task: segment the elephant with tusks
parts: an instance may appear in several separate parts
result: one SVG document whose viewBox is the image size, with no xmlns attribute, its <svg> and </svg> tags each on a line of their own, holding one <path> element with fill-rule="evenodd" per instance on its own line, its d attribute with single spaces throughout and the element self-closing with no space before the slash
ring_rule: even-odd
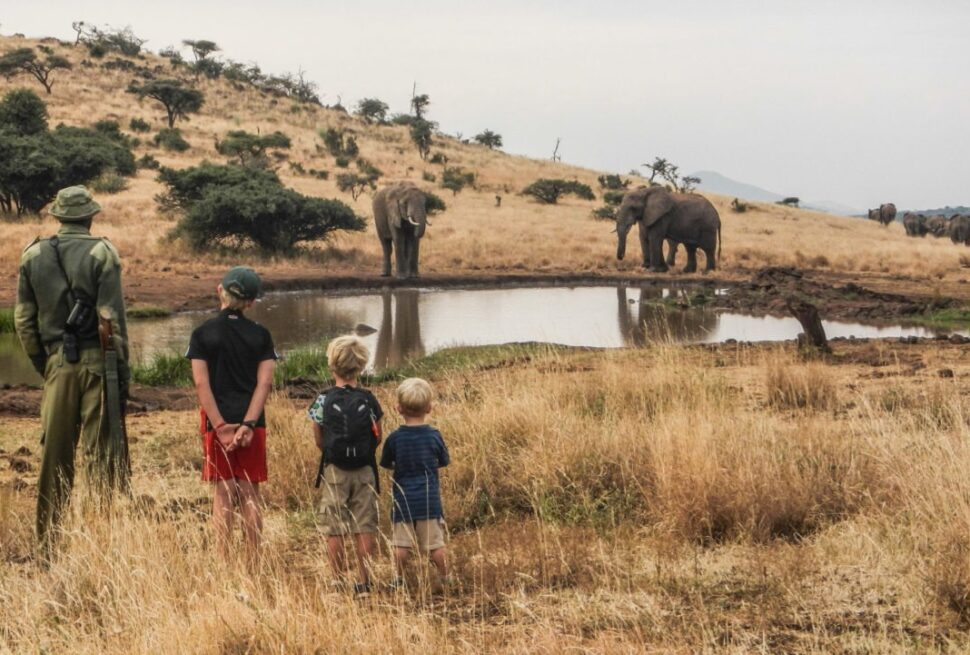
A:
<svg viewBox="0 0 970 655">
<path fill-rule="evenodd" d="M 395 256 L 395 276 L 401 278 L 412 278 L 418 276 L 419 246 L 427 225 L 426 194 L 414 184 L 406 182 L 385 186 L 375 194 L 372 205 L 376 230 L 383 249 L 383 259 L 382 276 L 389 276 L 391 272 L 391 253 Z"/>
</svg>

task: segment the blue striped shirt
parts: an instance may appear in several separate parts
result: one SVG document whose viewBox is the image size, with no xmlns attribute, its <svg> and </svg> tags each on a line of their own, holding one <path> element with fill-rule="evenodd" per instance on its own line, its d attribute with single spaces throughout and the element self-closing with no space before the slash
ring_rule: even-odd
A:
<svg viewBox="0 0 970 655">
<path fill-rule="evenodd" d="M 402 425 L 388 437 L 383 447 L 380 466 L 394 470 L 392 522 L 412 522 L 443 517 L 438 469 L 449 464 L 449 455 L 442 436 L 438 430 L 428 425 L 412 426 Z"/>
</svg>

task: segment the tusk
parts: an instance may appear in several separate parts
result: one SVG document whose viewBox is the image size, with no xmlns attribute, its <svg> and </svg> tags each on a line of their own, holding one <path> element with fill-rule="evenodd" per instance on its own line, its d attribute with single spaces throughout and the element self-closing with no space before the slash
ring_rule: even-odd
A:
<svg viewBox="0 0 970 655">
<path fill-rule="evenodd" d="M 409 223 L 415 226 L 420 226 L 420 224 L 415 221 L 409 216 L 407 216 L 406 219 Z"/>
</svg>

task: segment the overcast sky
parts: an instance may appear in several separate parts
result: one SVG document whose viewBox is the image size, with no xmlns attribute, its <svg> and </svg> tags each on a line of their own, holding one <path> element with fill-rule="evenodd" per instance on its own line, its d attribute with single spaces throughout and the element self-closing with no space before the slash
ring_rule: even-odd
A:
<svg viewBox="0 0 970 655">
<path fill-rule="evenodd" d="M 303 0 L 175 0 L 147 3 L 113 0 L 1 0 L 0 32 L 71 37 L 71 20 L 132 27 L 153 51 L 188 38 L 213 40 L 233 59 L 258 62 L 265 72 L 305 70 L 319 85 L 325 104 L 341 98 L 347 107 L 366 95 L 380 97 L 398 111 L 406 111 L 413 81 L 432 98 L 430 115 L 446 132 L 473 135 L 485 127 L 502 134 L 507 152 L 548 158 L 559 136 L 563 161 L 622 173 L 661 154 L 686 172 L 705 169 L 804 200 L 831 200 L 862 208 L 893 200 L 902 209 L 970 203 L 970 2 L 963 0 L 806 1 L 708 0 L 493 1 L 475 4 L 445 0 L 338 2 Z"/>
</svg>

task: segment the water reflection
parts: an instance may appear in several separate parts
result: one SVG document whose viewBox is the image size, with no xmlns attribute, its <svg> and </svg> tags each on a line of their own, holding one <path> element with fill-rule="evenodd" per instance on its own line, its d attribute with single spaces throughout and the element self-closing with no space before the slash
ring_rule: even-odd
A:
<svg viewBox="0 0 970 655">
<path fill-rule="evenodd" d="M 377 335 L 377 342 L 373 352 L 372 366 L 377 370 L 400 366 L 405 362 L 425 356 L 425 348 L 422 341 L 419 305 L 420 292 L 416 289 L 403 289 L 395 292 L 386 291 L 381 294 L 382 316 Z M 392 303 L 394 310 L 392 319 Z"/>
<path fill-rule="evenodd" d="M 618 323 L 625 345 L 633 347 L 642 347 L 653 341 L 670 341 L 678 343 L 693 343 L 706 341 L 710 334 L 715 330 L 720 318 L 719 314 L 702 308 L 670 309 L 659 301 L 686 292 L 682 290 L 662 289 L 652 286 L 642 286 L 635 293 L 625 287 L 616 288 Z"/>
</svg>

